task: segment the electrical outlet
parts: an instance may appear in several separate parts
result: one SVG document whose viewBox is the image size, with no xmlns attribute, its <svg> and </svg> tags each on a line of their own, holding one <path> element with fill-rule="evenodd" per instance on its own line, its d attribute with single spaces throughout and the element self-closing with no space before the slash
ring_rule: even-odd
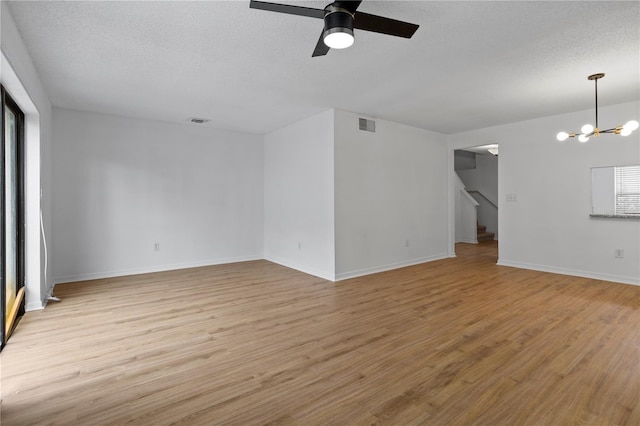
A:
<svg viewBox="0 0 640 426">
<path fill-rule="evenodd" d="M 153 251 L 160 251 L 160 247 L 159 242 L 155 242 L 153 247 Z"/>
<path fill-rule="evenodd" d="M 409 247 L 410 245 L 410 241 L 408 238 L 405 242 L 405 247 Z"/>
<path fill-rule="evenodd" d="M 298 250 L 301 250 L 302 249 L 302 245 L 301 242 L 298 242 Z"/>
<path fill-rule="evenodd" d="M 614 257 L 617 258 L 621 259 L 624 258 L 624 249 L 615 249 L 614 252 Z"/>
<path fill-rule="evenodd" d="M 507 193 L 505 197 L 505 201 L 510 202 L 517 202 L 517 194 L 513 193 Z"/>
</svg>

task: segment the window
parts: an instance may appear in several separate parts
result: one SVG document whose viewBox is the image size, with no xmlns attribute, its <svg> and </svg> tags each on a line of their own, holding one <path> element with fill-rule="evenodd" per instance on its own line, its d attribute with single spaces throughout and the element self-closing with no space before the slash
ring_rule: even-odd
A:
<svg viewBox="0 0 640 426">
<path fill-rule="evenodd" d="M 616 215 L 640 215 L 640 166 L 627 166 L 623 167 L 615 167 L 615 211 Z"/>
<path fill-rule="evenodd" d="M 24 313 L 24 202 L 23 131 L 24 115 L 16 104 L 2 86 L 0 86 L 1 108 L 0 118 L 1 122 L 0 175 L 0 282 L 1 289 L 0 349 L 4 346 L 15 324 L 16 318 Z"/>
</svg>

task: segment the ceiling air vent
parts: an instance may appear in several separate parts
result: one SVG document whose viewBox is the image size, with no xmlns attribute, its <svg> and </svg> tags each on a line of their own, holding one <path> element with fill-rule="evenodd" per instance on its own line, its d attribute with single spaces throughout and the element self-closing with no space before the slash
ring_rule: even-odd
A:
<svg viewBox="0 0 640 426">
<path fill-rule="evenodd" d="M 375 132 L 375 122 L 376 121 L 363 118 L 359 118 L 359 130 L 371 132 Z"/>
<path fill-rule="evenodd" d="M 187 120 L 187 121 L 191 123 L 198 124 L 205 124 L 209 122 L 211 120 L 202 118 L 196 118 L 192 117 Z"/>
</svg>

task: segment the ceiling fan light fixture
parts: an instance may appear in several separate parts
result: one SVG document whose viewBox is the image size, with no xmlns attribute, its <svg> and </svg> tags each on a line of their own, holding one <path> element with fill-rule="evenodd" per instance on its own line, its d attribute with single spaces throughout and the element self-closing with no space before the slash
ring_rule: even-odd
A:
<svg viewBox="0 0 640 426">
<path fill-rule="evenodd" d="M 353 15 L 346 10 L 339 7 L 330 5 L 326 10 L 326 14 L 324 20 L 323 42 L 329 47 L 335 49 L 342 49 L 350 47 L 354 43 L 353 20 Z"/>
<path fill-rule="evenodd" d="M 342 49 L 350 47 L 354 42 L 353 31 L 347 28 L 333 28 L 325 31 L 323 40 L 326 45 L 331 48 L 336 49 Z"/>
</svg>

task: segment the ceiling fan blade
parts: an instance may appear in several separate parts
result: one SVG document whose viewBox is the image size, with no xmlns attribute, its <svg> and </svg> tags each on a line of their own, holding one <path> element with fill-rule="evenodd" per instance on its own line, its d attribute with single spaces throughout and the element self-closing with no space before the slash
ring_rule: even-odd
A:
<svg viewBox="0 0 640 426">
<path fill-rule="evenodd" d="M 320 56 L 324 56 L 325 55 L 329 52 L 330 48 L 324 42 L 323 37 L 323 33 L 321 33 L 319 39 L 313 52 L 312 57 Z"/>
<path fill-rule="evenodd" d="M 250 8 L 263 10 L 276 12 L 322 19 L 325 13 L 323 9 L 318 9 L 298 6 L 282 4 L 251 0 L 249 6 Z"/>
<path fill-rule="evenodd" d="M 357 29 L 390 35 L 407 38 L 411 38 L 418 28 L 419 25 L 409 23 L 375 15 L 360 12 L 356 12 L 354 18 L 353 27 Z"/>
<path fill-rule="evenodd" d="M 343 8 L 347 10 L 352 14 L 354 14 L 359 6 L 361 4 L 362 0 L 356 1 L 341 1 L 339 0 L 334 2 L 334 5 Z"/>
</svg>

